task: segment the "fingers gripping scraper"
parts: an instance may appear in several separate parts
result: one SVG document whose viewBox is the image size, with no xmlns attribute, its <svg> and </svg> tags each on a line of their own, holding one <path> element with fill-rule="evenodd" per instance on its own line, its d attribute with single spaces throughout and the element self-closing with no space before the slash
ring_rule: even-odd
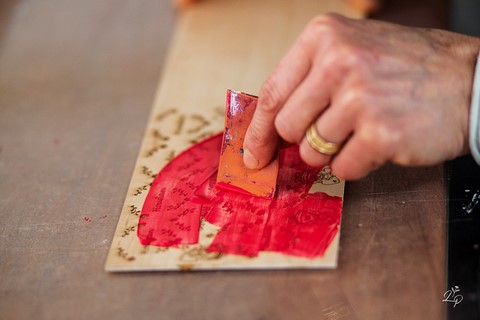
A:
<svg viewBox="0 0 480 320">
<path fill-rule="evenodd" d="M 244 138 L 248 127 L 252 119 L 257 103 L 258 97 L 235 91 L 227 90 L 225 125 L 217 179 L 216 187 L 249 195 L 265 198 L 274 198 L 279 165 L 278 152 L 273 160 L 265 167 L 259 170 L 249 169 L 243 164 L 243 148 Z"/>
</svg>

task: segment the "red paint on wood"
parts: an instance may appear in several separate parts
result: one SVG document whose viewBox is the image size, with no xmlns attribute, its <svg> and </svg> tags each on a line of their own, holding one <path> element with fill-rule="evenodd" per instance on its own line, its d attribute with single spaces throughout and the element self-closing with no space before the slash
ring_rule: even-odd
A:
<svg viewBox="0 0 480 320">
<path fill-rule="evenodd" d="M 272 251 L 290 255 L 312 258 L 323 255 L 337 232 L 341 216 L 342 199 L 322 193 L 309 194 L 308 191 L 319 174 L 319 169 L 309 167 L 300 160 L 297 146 L 280 151 L 279 170 L 276 196 L 272 199 L 259 198 L 236 192 L 215 188 L 217 167 L 223 135 L 217 135 L 198 144 L 181 154 L 166 166 L 155 179 L 145 201 L 139 222 L 138 235 L 143 245 L 170 246 L 198 243 L 200 217 L 221 228 L 207 251 L 250 256 L 257 256 L 260 251 Z"/>
</svg>

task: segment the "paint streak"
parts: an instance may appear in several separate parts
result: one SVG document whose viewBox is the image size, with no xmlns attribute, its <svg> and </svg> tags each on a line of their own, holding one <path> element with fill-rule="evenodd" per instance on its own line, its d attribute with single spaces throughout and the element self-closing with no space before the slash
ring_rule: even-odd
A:
<svg viewBox="0 0 480 320">
<path fill-rule="evenodd" d="M 138 225 L 138 235 L 143 245 L 169 246 L 181 244 L 192 244 L 198 242 L 200 214 L 201 207 L 193 201 L 194 195 L 199 185 L 216 173 L 218 164 L 218 155 L 221 144 L 220 134 L 201 142 L 182 153 L 169 163 L 157 176 L 153 182 L 143 206 Z"/>
<path fill-rule="evenodd" d="M 322 256 L 338 231 L 341 215 L 342 199 L 318 192 L 309 195 L 308 191 L 321 170 L 309 167 L 301 161 L 297 147 L 291 147 L 280 152 L 277 194 L 271 199 L 259 198 L 215 187 L 218 164 L 223 136 L 219 134 L 196 145 L 181 154 L 168 164 L 156 177 L 150 189 L 141 212 L 137 233 L 142 245 L 152 245 L 166 247 L 198 243 L 200 217 L 220 228 L 207 251 L 256 257 L 262 251 L 271 251 L 291 255 L 311 258 Z"/>
<path fill-rule="evenodd" d="M 268 198 L 273 198 L 275 194 L 277 177 L 279 168 L 278 159 L 278 152 L 273 160 L 265 167 L 259 170 L 248 169 L 244 164 L 243 159 L 243 148 L 244 138 L 256 108 L 258 97 L 239 92 L 227 90 L 226 109 L 223 140 L 217 178 L 217 187 L 231 191 L 239 192 L 247 195 Z"/>
</svg>

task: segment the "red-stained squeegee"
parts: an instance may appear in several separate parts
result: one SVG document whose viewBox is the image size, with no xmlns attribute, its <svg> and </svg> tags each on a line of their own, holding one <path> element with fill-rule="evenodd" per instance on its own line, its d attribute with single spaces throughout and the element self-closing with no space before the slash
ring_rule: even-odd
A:
<svg viewBox="0 0 480 320">
<path fill-rule="evenodd" d="M 258 97 L 240 92 L 227 90 L 225 125 L 216 186 L 219 188 L 259 197 L 266 198 L 273 198 L 275 194 L 278 171 L 279 166 L 278 151 L 273 161 L 265 167 L 259 170 L 248 169 L 243 162 L 243 148 L 244 138 L 248 127 L 252 119 L 257 103 Z"/>
</svg>

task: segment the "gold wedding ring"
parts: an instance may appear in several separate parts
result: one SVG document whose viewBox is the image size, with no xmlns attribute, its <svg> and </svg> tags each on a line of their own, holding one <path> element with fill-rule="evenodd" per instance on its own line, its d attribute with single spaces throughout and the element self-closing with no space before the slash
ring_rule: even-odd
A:
<svg viewBox="0 0 480 320">
<path fill-rule="evenodd" d="M 315 127 L 315 122 L 306 130 L 306 139 L 309 145 L 315 150 L 320 153 L 331 156 L 336 154 L 340 149 L 341 145 L 324 140 L 318 133 Z"/>
</svg>

